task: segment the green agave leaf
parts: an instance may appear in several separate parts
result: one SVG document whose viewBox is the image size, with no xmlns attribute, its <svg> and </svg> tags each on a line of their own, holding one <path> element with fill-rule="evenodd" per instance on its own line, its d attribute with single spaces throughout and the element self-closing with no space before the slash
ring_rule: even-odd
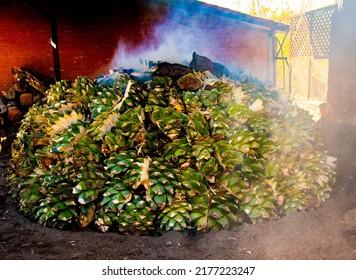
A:
<svg viewBox="0 0 356 280">
<path fill-rule="evenodd" d="M 248 214 L 251 219 L 256 219 L 263 216 L 261 209 L 262 211 L 262 209 L 258 207 L 253 207 L 255 208 L 252 208 L 250 213 Z"/>
<path fill-rule="evenodd" d="M 208 226 L 208 220 L 206 216 L 204 215 L 205 216 L 195 219 L 193 218 L 195 226 L 196 226 L 198 230 L 206 229 Z"/>
<path fill-rule="evenodd" d="M 196 220 L 202 217 L 205 217 L 206 215 L 206 213 L 202 212 L 193 211 L 190 215 L 190 217 L 194 220 Z"/>
<path fill-rule="evenodd" d="M 218 219 L 224 216 L 224 215 L 219 209 L 215 208 L 211 208 L 210 211 L 210 213 L 209 213 L 211 217 L 215 218 L 213 219 Z"/>
<path fill-rule="evenodd" d="M 59 213 L 61 214 L 58 215 L 58 219 L 62 220 L 63 221 L 68 221 L 76 217 L 76 213 L 71 209 L 67 209 L 69 210 L 65 210 Z"/>
<path fill-rule="evenodd" d="M 230 223 L 228 217 L 224 216 L 223 216 L 220 218 L 216 219 L 216 221 L 219 225 L 221 228 L 228 229 L 230 225 Z"/>
<path fill-rule="evenodd" d="M 78 197 L 78 202 L 81 204 L 86 204 L 93 201 L 98 197 L 99 192 L 100 191 L 91 189 L 80 193 Z"/>
</svg>

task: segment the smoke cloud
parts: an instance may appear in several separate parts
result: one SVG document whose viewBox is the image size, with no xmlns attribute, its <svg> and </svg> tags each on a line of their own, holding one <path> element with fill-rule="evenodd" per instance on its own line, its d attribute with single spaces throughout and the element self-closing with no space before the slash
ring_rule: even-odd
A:
<svg viewBox="0 0 356 280">
<path fill-rule="evenodd" d="M 143 43 L 137 47 L 128 46 L 123 42 L 119 42 L 118 49 L 112 63 L 113 67 L 117 68 L 121 67 L 126 68 L 130 68 L 139 70 L 143 65 L 140 60 L 157 62 L 158 61 L 164 61 L 172 63 L 185 63 L 191 60 L 192 55 L 194 48 L 191 44 L 192 39 L 190 34 L 185 34 L 180 30 L 169 31 L 169 27 L 164 25 L 160 25 L 155 29 L 154 40 L 155 41 L 160 43 Z"/>
<path fill-rule="evenodd" d="M 168 10 L 157 10 L 152 1 L 148 1 L 144 4 L 150 6 L 146 9 L 157 13 L 162 19 L 157 25 L 155 25 L 151 34 L 146 34 L 143 41 L 138 45 L 134 46 L 123 40 L 118 42 L 117 50 L 111 64 L 112 68 L 121 68 L 140 70 L 144 70 L 146 67 L 142 61 L 150 61 L 157 62 L 162 61 L 187 65 L 191 62 L 193 51 L 227 67 L 231 73 L 240 73 L 244 72 L 244 75 L 252 75 L 263 80 L 267 80 L 266 74 L 267 62 L 265 54 L 261 54 L 261 40 L 256 37 L 256 33 L 250 34 L 234 20 L 221 16 L 219 9 L 211 8 L 207 9 L 202 3 L 198 2 L 183 1 L 178 4 L 175 2 L 168 6 Z"/>
<path fill-rule="evenodd" d="M 192 53 L 195 51 L 210 58 L 215 58 L 209 51 L 209 40 L 211 40 L 209 33 L 215 26 L 208 25 L 202 28 L 202 23 L 207 22 L 207 16 L 203 16 L 200 12 L 200 5 L 191 3 L 187 4 L 182 3 L 177 6 L 170 8 L 165 15 L 161 15 L 163 19 L 159 24 L 155 26 L 153 34 L 138 46 L 130 46 L 123 41 L 119 41 L 117 51 L 111 64 L 115 68 L 131 68 L 139 70 L 142 66 L 139 60 L 154 61 L 164 61 L 172 63 L 177 63 L 188 64 L 192 59 Z"/>
</svg>

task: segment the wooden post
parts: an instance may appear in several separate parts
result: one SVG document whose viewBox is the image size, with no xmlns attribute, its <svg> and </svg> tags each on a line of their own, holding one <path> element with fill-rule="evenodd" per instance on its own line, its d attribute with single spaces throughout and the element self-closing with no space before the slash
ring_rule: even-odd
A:
<svg viewBox="0 0 356 280">
<path fill-rule="evenodd" d="M 57 21 L 56 14 L 56 5 L 54 0 L 50 0 L 49 2 L 48 11 L 47 11 L 41 7 L 35 2 L 31 0 L 27 0 L 26 3 L 30 6 L 37 11 L 50 22 L 50 29 L 51 35 L 50 42 L 52 47 L 53 65 L 54 76 L 54 80 L 57 81 L 61 80 L 60 65 L 59 53 L 58 40 Z"/>
<path fill-rule="evenodd" d="M 275 37 L 276 36 L 275 31 L 273 28 L 269 35 L 270 39 L 271 37 L 272 51 L 272 80 L 273 86 L 276 86 L 277 82 L 277 76 L 276 71 L 277 65 L 277 58 L 278 54 L 276 54 L 276 49 L 277 43 Z M 269 66 L 270 60 L 268 57 L 267 66 L 267 77 L 269 77 Z M 268 43 L 268 47 L 269 49 L 269 45 Z M 268 49 L 268 53 L 270 52 Z"/>
<path fill-rule="evenodd" d="M 55 1 L 51 0 L 49 4 L 49 16 L 51 31 L 51 43 L 52 47 L 53 63 L 54 75 L 55 81 L 60 81 L 61 79 L 60 66 L 59 52 L 58 39 L 57 25 L 56 12 L 56 6 Z"/>
<path fill-rule="evenodd" d="M 312 75 L 312 59 L 310 55 L 309 59 L 308 64 L 309 62 L 308 73 L 308 91 L 307 100 L 310 100 L 311 95 L 311 91 Z"/>
</svg>

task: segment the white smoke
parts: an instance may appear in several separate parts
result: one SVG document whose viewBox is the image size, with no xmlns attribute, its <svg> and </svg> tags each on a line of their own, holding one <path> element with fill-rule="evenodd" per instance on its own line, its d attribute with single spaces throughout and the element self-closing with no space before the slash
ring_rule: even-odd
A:
<svg viewBox="0 0 356 280">
<path fill-rule="evenodd" d="M 172 63 L 181 63 L 183 64 L 191 60 L 194 49 L 191 43 L 192 39 L 191 35 L 180 30 L 170 30 L 169 26 L 160 25 L 155 29 L 154 40 L 159 43 L 152 43 L 152 40 L 143 43 L 137 47 L 128 47 L 122 40 L 118 45 L 118 49 L 111 65 L 116 68 L 122 67 L 125 68 L 139 69 L 143 67 L 141 60 L 158 62 L 156 61 L 164 61 Z"/>
<path fill-rule="evenodd" d="M 134 47 L 126 45 L 124 41 L 119 41 L 116 53 L 112 61 L 112 67 L 117 68 L 121 67 L 126 68 L 130 68 L 139 70 L 142 66 L 140 59 L 147 61 L 163 61 L 173 63 L 189 64 L 192 59 L 192 54 L 195 51 L 202 55 L 210 57 L 207 46 L 209 41 L 209 29 L 202 30 L 200 22 L 204 19 L 199 10 L 199 5 L 193 5 L 186 6 L 183 1 L 178 7 L 171 8 L 166 15 L 161 15 L 164 20 L 155 27 L 152 34 L 138 46 Z M 198 49 L 203 47 L 204 45 L 204 50 Z M 148 0 L 147 5 L 151 5 Z M 198 15 L 198 19 L 194 18 Z"/>
<path fill-rule="evenodd" d="M 150 61 L 157 62 L 161 61 L 188 65 L 192 60 L 192 54 L 195 52 L 202 56 L 208 57 L 211 60 L 225 65 L 231 72 L 240 73 L 239 60 L 234 61 L 230 59 L 232 54 L 226 56 L 225 52 L 230 48 L 231 40 L 235 40 L 235 34 L 234 27 L 230 26 L 228 21 L 226 24 L 220 24 L 213 20 L 212 14 L 201 12 L 201 5 L 197 5 L 185 4 L 183 2 L 178 6 L 171 7 L 169 11 L 161 16 L 164 19 L 154 27 L 154 32 L 147 37 L 137 46 L 133 46 L 123 41 L 119 41 L 116 53 L 111 63 L 111 68 L 118 69 L 116 68 L 134 69 L 139 71 L 146 69 L 146 64 L 141 62 Z M 247 74 L 255 70 L 253 64 L 251 68 L 245 66 L 243 71 Z M 148 6 L 150 1 L 147 1 Z M 251 46 L 252 50 L 255 47 Z"/>
</svg>

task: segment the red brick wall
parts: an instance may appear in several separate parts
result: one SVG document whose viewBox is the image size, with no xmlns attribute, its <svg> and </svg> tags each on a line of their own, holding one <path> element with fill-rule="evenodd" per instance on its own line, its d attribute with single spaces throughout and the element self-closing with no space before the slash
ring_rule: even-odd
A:
<svg viewBox="0 0 356 280">
<path fill-rule="evenodd" d="M 166 7 L 157 4 L 148 6 L 139 3 L 148 3 L 142 0 L 105 2 L 100 6 L 96 1 L 94 5 L 87 1 L 67 1 L 57 1 L 57 17 L 61 73 L 62 79 L 74 79 L 79 75 L 84 75 L 94 78 L 99 74 L 104 74 L 112 67 L 110 63 L 114 56 L 119 42 L 133 49 L 138 46 L 145 44 L 149 46 L 161 42 L 154 42 L 154 30 L 157 24 L 164 21 Z M 38 11 L 27 5 L 25 1 L 0 0 L 0 90 L 7 90 L 13 81 L 11 67 L 26 67 L 44 75 L 53 76 L 52 50 L 50 43 L 50 23 Z M 200 54 L 209 56 L 215 61 L 225 64 L 235 63 L 246 69 L 263 80 L 267 80 L 267 40 L 268 36 L 266 32 L 259 32 L 237 23 L 233 20 L 217 16 L 201 17 L 192 27 L 191 22 L 185 22 L 169 19 L 165 21 L 171 33 L 175 34 L 179 30 L 187 34 L 193 34 L 191 42 L 196 52 Z M 47 1 L 36 1 L 44 10 L 48 9 Z"/>
<path fill-rule="evenodd" d="M 123 41 L 129 46 L 134 46 L 141 43 L 145 37 L 149 37 L 154 25 L 160 20 L 160 16 L 155 14 L 134 1 L 128 1 L 124 4 L 117 1 L 120 4 L 108 3 L 101 7 L 95 1 L 95 4 L 77 5 L 71 3 L 58 7 L 58 31 L 62 76 L 72 79 L 79 75 L 85 75 L 94 77 L 106 71 L 110 68 L 110 63 L 118 46 L 118 41 Z"/>
<path fill-rule="evenodd" d="M 51 48 L 48 42 L 50 37 L 48 25 L 47 21 L 35 11 L 27 7 L 24 3 L 7 1 L 5 4 L 0 4 L 0 90 L 6 90 L 13 81 L 11 73 L 11 68 L 15 66 L 26 67 L 42 72 L 43 74 L 52 75 L 50 70 L 52 57 Z"/>
<path fill-rule="evenodd" d="M 123 41 L 129 46 L 137 45 L 151 32 L 153 27 L 160 18 L 157 14 L 161 9 L 148 12 L 135 1 L 107 3 L 101 7 L 96 3 L 92 4 L 88 1 L 58 1 L 57 8 L 57 19 L 59 43 L 61 74 L 62 79 L 74 79 L 79 75 L 86 75 L 94 78 L 99 74 L 109 69 L 110 62 L 117 48 L 119 39 Z M 22 1 L 0 1 L 0 90 L 7 90 L 13 81 L 11 70 L 14 66 L 27 68 L 48 76 L 53 76 L 52 49 L 50 43 L 50 25 L 49 20 L 42 16 L 39 12 Z M 48 11 L 47 2 L 43 1 L 39 6 Z M 149 15 L 143 18 L 144 13 Z"/>
</svg>

